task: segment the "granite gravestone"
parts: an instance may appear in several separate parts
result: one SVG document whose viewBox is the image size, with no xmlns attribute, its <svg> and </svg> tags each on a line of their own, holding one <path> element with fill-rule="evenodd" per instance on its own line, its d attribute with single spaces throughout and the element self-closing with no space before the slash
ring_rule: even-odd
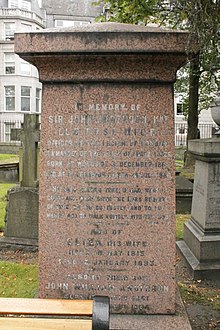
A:
<svg viewBox="0 0 220 330">
<path fill-rule="evenodd" d="M 55 29 L 16 35 L 15 41 L 16 52 L 23 58 L 38 67 L 43 85 L 43 103 L 41 139 L 40 188 L 40 222 L 39 235 L 40 297 L 75 299 L 86 299 L 96 294 L 111 296 L 111 312 L 129 314 L 171 314 L 175 312 L 175 173 L 174 150 L 173 99 L 173 86 L 176 71 L 186 60 L 185 47 L 188 35 L 184 32 L 174 32 L 158 29 L 112 23 L 104 24 L 93 24 L 80 28 Z"/>
</svg>

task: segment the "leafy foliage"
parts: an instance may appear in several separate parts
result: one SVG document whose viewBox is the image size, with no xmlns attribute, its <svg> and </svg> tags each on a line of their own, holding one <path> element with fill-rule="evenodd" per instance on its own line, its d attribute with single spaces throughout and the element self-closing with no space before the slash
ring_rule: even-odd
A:
<svg viewBox="0 0 220 330">
<path fill-rule="evenodd" d="M 105 0 L 103 1 L 101 0 L 97 2 L 99 4 L 104 3 L 104 12 L 99 19 L 102 21 L 108 21 L 125 23 L 138 24 L 136 23 L 146 24 L 150 21 L 150 17 L 155 14 L 156 4 L 157 6 L 157 0 L 151 0 L 147 1 L 143 0 Z"/>
<path fill-rule="evenodd" d="M 197 70 L 190 72 L 189 65 L 180 71 L 179 78 L 175 88 L 177 93 L 181 92 L 186 105 L 186 110 L 189 111 L 189 74 L 198 75 L 199 83 L 199 92 L 197 91 L 199 99 L 199 104 L 198 108 L 190 109 L 198 114 L 198 110 L 208 108 L 210 102 L 213 95 L 220 90 L 220 83 L 218 78 L 220 69 L 220 56 L 219 52 L 220 48 L 220 0 L 128 0 L 101 0 L 97 3 L 104 3 L 104 12 L 100 19 L 102 21 L 115 21 L 123 23 L 127 23 L 148 25 L 150 23 L 155 23 L 175 28 L 188 29 L 190 33 L 188 43 L 188 51 L 196 39 L 200 46 L 199 65 Z"/>
</svg>

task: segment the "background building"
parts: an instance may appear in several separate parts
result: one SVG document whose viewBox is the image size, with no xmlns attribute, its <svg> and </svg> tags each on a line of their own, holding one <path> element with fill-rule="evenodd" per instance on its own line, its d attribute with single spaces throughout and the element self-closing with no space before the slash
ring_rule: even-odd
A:
<svg viewBox="0 0 220 330">
<path fill-rule="evenodd" d="M 102 12 L 102 6 L 92 6 L 93 0 L 86 0 L 82 1 L 74 0 L 64 0 L 60 1 L 54 0 L 0 0 L 0 142 L 9 142 L 11 129 L 20 127 L 24 113 L 40 113 L 41 109 L 41 84 L 39 80 L 38 72 L 36 68 L 23 60 L 19 56 L 14 53 L 14 33 L 32 31 L 47 27 L 70 26 L 76 26 L 85 24 L 89 24 Z M 40 9 L 39 3 L 42 7 Z"/>
<path fill-rule="evenodd" d="M 94 0 L 64 0 L 60 1 L 56 0 L 41 0 L 42 8 L 46 10 L 47 16 L 46 26 L 49 28 L 54 27 L 81 26 L 80 25 L 88 24 L 94 21 L 96 17 L 100 15 L 104 6 L 100 5 L 94 6 L 93 4 Z"/>
<path fill-rule="evenodd" d="M 41 98 L 41 83 L 39 82 L 37 69 L 33 66 L 21 59 L 14 52 L 14 32 L 32 31 L 44 28 L 45 24 L 45 11 L 40 8 L 37 0 L 0 0 L 0 97 L 0 135 L 1 141 L 7 142 L 10 141 L 10 131 L 12 127 L 20 127 L 20 121 L 23 121 L 23 114 L 40 112 Z"/>
</svg>

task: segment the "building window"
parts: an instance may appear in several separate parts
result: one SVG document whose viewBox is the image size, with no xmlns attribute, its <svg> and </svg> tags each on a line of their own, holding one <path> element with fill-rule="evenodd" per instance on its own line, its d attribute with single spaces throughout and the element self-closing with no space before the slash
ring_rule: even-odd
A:
<svg viewBox="0 0 220 330">
<path fill-rule="evenodd" d="M 15 54 L 13 53 L 5 53 L 5 74 L 15 74 Z"/>
<path fill-rule="evenodd" d="M 9 123 L 5 123 L 4 125 L 5 127 L 5 142 L 10 142 L 11 140 L 11 129 L 15 127 L 15 123 L 7 122 Z"/>
<path fill-rule="evenodd" d="M 183 104 L 181 103 L 177 103 L 177 115 L 183 115 Z"/>
<path fill-rule="evenodd" d="M 11 8 L 19 8 L 23 10 L 30 11 L 31 9 L 31 5 L 30 1 L 26 0 L 9 0 L 8 3 L 8 7 Z"/>
<path fill-rule="evenodd" d="M 28 32 L 32 30 L 32 25 L 28 24 L 21 23 L 21 31 L 24 32 Z"/>
<path fill-rule="evenodd" d="M 28 112 L 30 111 L 30 101 L 31 87 L 23 86 L 21 86 L 21 111 Z"/>
<path fill-rule="evenodd" d="M 8 23 L 4 23 L 5 31 L 5 40 L 14 40 L 15 27 L 15 23 L 7 22 Z"/>
<path fill-rule="evenodd" d="M 15 86 L 5 86 L 5 107 L 6 111 L 14 111 L 15 109 Z"/>
<path fill-rule="evenodd" d="M 55 27 L 62 27 L 77 26 L 87 25 L 91 22 L 87 21 L 80 21 L 64 20 L 55 20 Z"/>
<path fill-rule="evenodd" d="M 31 73 L 31 65 L 27 62 L 23 60 L 21 60 L 20 71 L 21 75 L 28 75 L 28 77 Z"/>
<path fill-rule="evenodd" d="M 41 100 L 41 96 L 40 98 L 41 94 L 41 89 L 37 88 L 36 89 L 36 112 L 39 113 L 41 109 L 40 108 L 41 102 L 40 104 Z"/>
</svg>

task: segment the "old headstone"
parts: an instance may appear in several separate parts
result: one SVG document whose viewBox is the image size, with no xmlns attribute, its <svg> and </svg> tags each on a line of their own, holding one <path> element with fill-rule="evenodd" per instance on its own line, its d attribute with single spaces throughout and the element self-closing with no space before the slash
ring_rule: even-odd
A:
<svg viewBox="0 0 220 330">
<path fill-rule="evenodd" d="M 22 129 L 12 129 L 11 138 L 13 140 L 22 142 L 22 156 L 19 160 L 19 167 L 21 173 L 18 176 L 22 178 L 19 185 L 10 189 L 7 194 L 7 203 L 5 221 L 4 235 L 0 241 L 0 247 L 8 247 L 36 250 L 38 243 L 38 200 L 39 194 L 38 190 L 37 169 L 38 164 L 37 163 L 38 157 L 37 157 L 39 137 L 40 134 L 39 129 L 39 116 L 35 114 L 24 114 L 24 123 Z"/>
<path fill-rule="evenodd" d="M 13 237 L 13 243 L 18 242 L 15 244 L 22 245 L 26 241 L 27 245 L 31 245 L 32 243 L 37 244 L 38 234 L 38 192 L 34 187 L 33 189 L 29 188 L 21 187 L 17 186 L 10 189 L 7 196 L 8 201 L 6 211 L 5 226 L 4 233 L 4 237 L 11 238 Z M 23 238 L 25 240 L 22 244 Z M 30 240 L 34 240 L 33 242 Z"/>
<path fill-rule="evenodd" d="M 93 24 L 80 28 L 55 29 L 16 35 L 15 50 L 20 56 L 38 67 L 43 86 L 40 175 L 40 220 L 39 235 L 40 297 L 75 299 L 86 299 L 96 294 L 107 295 L 111 297 L 111 312 L 121 314 L 127 317 L 131 314 L 174 314 L 176 309 L 175 260 L 175 181 L 173 103 L 173 86 L 176 71 L 186 60 L 185 47 L 188 35 L 184 32 L 174 32 L 129 25 L 105 23 L 107 24 Z M 127 324 L 126 329 L 133 328 L 136 321 L 141 322 L 142 318 L 132 319 L 132 324 Z M 122 326 L 115 325 L 114 329 L 123 329 L 129 318 L 123 319 Z"/>
<path fill-rule="evenodd" d="M 176 176 L 176 213 L 179 214 L 190 214 L 191 210 L 192 203 L 193 189 L 193 183 L 183 176 L 178 176 L 180 175 Z"/>
<path fill-rule="evenodd" d="M 0 183 L 15 183 L 18 181 L 19 167 L 19 163 L 17 162 L 13 162 L 15 163 L 6 163 L 0 164 Z"/>
<path fill-rule="evenodd" d="M 184 241 L 178 242 L 178 246 L 180 250 L 185 257 L 195 279 L 211 279 L 220 280 L 220 196 L 220 138 L 214 137 L 210 139 L 196 140 L 189 141 L 189 150 L 194 156 L 196 160 L 195 167 L 195 173 L 193 195 L 191 215 L 191 219 L 185 224 L 184 233 Z"/>
</svg>

